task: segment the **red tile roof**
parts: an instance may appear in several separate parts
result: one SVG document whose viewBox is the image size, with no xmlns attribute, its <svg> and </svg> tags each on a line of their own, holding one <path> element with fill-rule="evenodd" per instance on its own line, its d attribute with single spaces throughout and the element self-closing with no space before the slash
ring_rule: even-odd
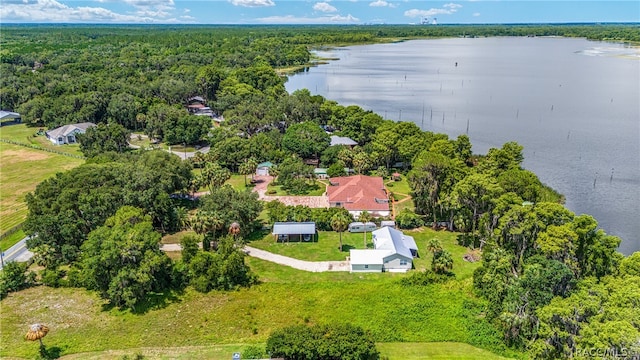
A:
<svg viewBox="0 0 640 360">
<path fill-rule="evenodd" d="M 354 175 L 356 176 L 330 178 L 331 184 L 337 184 L 328 187 L 327 191 L 330 203 L 340 202 L 345 209 L 356 211 L 360 210 L 375 211 L 389 211 L 388 196 L 384 188 L 383 178 L 379 177 L 374 177 L 362 175 Z"/>
</svg>

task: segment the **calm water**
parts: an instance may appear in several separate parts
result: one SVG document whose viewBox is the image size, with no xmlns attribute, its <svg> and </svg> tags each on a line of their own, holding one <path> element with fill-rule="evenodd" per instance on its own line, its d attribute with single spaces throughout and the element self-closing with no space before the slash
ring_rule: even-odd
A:
<svg viewBox="0 0 640 360">
<path fill-rule="evenodd" d="M 524 167 L 533 171 L 546 183 L 565 195 L 567 207 L 578 214 L 586 213 L 594 216 L 605 231 L 623 239 L 620 250 L 627 255 L 640 249 L 640 50 L 627 48 L 622 45 L 564 38 L 499 38 L 461 39 L 457 38 L 350 47 L 319 54 L 341 59 L 290 77 L 286 88 L 291 92 L 302 87 L 344 105 L 355 104 L 393 120 L 413 121 L 425 130 L 445 133 L 453 137 L 468 132 L 476 153 L 485 153 L 491 147 L 499 147 L 507 141 L 516 141 L 525 147 Z"/>
</svg>

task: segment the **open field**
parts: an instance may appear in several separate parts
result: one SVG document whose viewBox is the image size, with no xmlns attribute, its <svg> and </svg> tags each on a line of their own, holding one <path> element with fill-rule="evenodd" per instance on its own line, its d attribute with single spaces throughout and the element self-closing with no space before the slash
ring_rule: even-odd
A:
<svg viewBox="0 0 640 360">
<path fill-rule="evenodd" d="M 47 324 L 51 330 L 44 342 L 49 347 L 57 347 L 62 354 L 148 347 L 157 348 L 219 344 L 244 344 L 263 343 L 274 329 L 294 324 L 336 322 L 350 322 L 370 330 L 377 342 L 461 342 L 501 351 L 500 334 L 482 319 L 481 302 L 473 297 L 470 288 L 470 280 L 422 287 L 404 287 L 397 281 L 405 275 L 391 274 L 307 273 L 251 258 L 247 262 L 260 276 L 263 283 L 252 288 L 229 292 L 212 292 L 204 295 L 188 289 L 184 294 L 173 294 L 166 302 L 158 301 L 146 311 L 137 314 L 110 308 L 94 293 L 79 289 L 38 287 L 11 294 L 2 301 L 0 356 L 34 357 L 37 351 L 37 344 L 24 341 L 23 336 L 30 323 L 39 322 Z"/>
<path fill-rule="evenodd" d="M 2 168 L 0 175 L 0 232 L 6 231 L 12 227 L 21 223 L 26 219 L 27 209 L 24 196 L 29 192 L 33 191 L 40 182 L 56 174 L 83 164 L 84 160 L 10 144 L 0 142 L 0 161 Z M 4 138 L 5 130 L 12 127 L 2 127 L 2 138 Z"/>
<path fill-rule="evenodd" d="M 61 152 L 68 153 L 72 155 L 81 156 L 83 155 L 80 150 L 78 144 L 62 145 L 54 145 L 47 139 L 45 135 L 36 135 L 36 134 L 40 128 L 32 127 L 28 127 L 24 124 L 19 124 L 15 125 L 12 125 L 0 127 L 0 138 L 26 144 L 37 146 L 48 149 Z"/>
</svg>

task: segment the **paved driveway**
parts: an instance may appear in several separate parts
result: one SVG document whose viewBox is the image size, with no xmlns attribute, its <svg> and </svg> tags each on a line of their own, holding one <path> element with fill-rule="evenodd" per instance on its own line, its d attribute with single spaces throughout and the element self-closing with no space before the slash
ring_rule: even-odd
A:
<svg viewBox="0 0 640 360">
<path fill-rule="evenodd" d="M 267 187 L 270 182 L 273 181 L 273 176 L 263 176 L 257 175 L 253 177 L 256 184 L 252 191 L 257 192 L 260 200 L 267 201 L 277 200 L 286 205 L 304 205 L 313 208 L 328 208 L 329 206 L 328 196 L 270 196 L 266 195 Z"/>
</svg>

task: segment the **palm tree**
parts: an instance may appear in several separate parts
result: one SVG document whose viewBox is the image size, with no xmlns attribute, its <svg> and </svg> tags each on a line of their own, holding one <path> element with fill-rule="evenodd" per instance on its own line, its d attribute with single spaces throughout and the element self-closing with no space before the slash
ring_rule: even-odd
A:
<svg viewBox="0 0 640 360">
<path fill-rule="evenodd" d="M 344 213 L 336 213 L 331 219 L 331 226 L 333 230 L 339 233 L 340 243 L 340 248 L 341 253 L 343 248 L 342 237 L 342 233 L 348 229 L 348 226 L 351 221 Z"/>
<path fill-rule="evenodd" d="M 440 242 L 437 238 L 431 238 L 427 244 L 427 250 L 435 255 L 436 252 L 442 251 L 442 246 Z"/>
<path fill-rule="evenodd" d="M 250 157 L 240 164 L 239 171 L 240 175 L 244 175 L 244 179 L 245 187 L 247 186 L 247 175 L 252 175 L 252 179 L 253 179 L 253 175 L 255 172 L 258 164 L 256 159 L 252 157 Z"/>
<path fill-rule="evenodd" d="M 366 232 L 367 234 L 366 228 L 366 224 L 372 220 L 372 216 L 365 210 L 360 213 L 358 220 L 364 224 L 364 247 L 366 250 L 367 246 L 367 241 Z"/>
<path fill-rule="evenodd" d="M 437 273 L 441 274 L 445 273 L 453 268 L 453 260 L 451 254 L 446 250 L 443 249 L 433 254 L 434 256 L 432 262 L 432 270 Z"/>
</svg>

